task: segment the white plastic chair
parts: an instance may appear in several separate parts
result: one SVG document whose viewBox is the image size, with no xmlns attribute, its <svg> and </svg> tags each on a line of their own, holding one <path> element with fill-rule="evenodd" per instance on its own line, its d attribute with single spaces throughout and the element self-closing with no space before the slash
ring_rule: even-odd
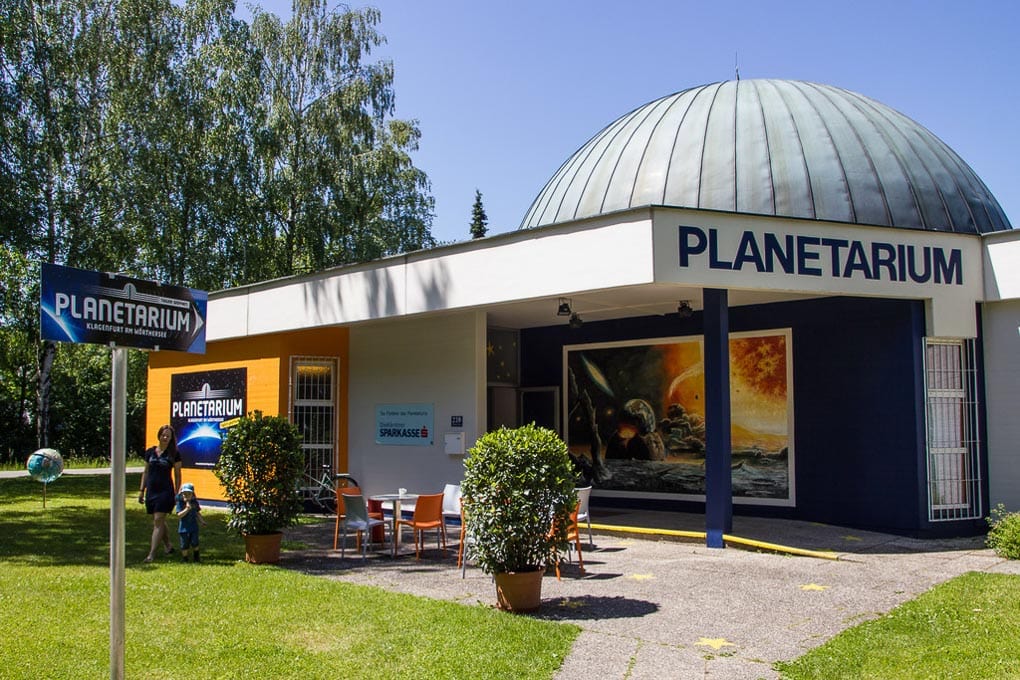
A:
<svg viewBox="0 0 1020 680">
<path fill-rule="evenodd" d="M 341 545 L 341 558 L 345 556 L 346 537 L 348 529 L 356 532 L 362 532 L 361 551 L 363 560 L 367 558 L 367 546 L 371 541 L 372 529 L 377 526 L 387 526 L 384 520 L 370 517 L 367 509 L 367 505 L 364 496 L 344 494 L 345 515 L 341 523 L 342 534 Z"/>
<path fill-rule="evenodd" d="M 442 514 L 443 522 L 445 527 L 455 526 L 459 532 L 459 524 L 461 516 L 460 509 L 461 487 L 455 484 L 445 484 L 443 495 Z M 457 525 L 451 525 L 450 520 L 457 520 Z"/>
<path fill-rule="evenodd" d="M 591 486 L 576 489 L 578 497 L 578 508 L 577 521 L 579 525 L 582 521 L 587 524 L 589 536 L 589 546 L 594 547 L 589 509 L 589 500 L 592 488 Z"/>
</svg>

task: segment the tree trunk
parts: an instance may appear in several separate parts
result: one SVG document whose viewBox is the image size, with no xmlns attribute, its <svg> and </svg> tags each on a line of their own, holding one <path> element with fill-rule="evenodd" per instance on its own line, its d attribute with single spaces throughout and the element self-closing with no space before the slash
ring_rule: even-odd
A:
<svg viewBox="0 0 1020 680">
<path fill-rule="evenodd" d="M 37 415 L 37 444 L 40 448 L 49 446 L 50 424 L 51 378 L 51 373 L 56 351 L 56 346 L 55 342 L 47 340 L 42 342 L 39 354 L 37 389 L 38 406 Z"/>
</svg>

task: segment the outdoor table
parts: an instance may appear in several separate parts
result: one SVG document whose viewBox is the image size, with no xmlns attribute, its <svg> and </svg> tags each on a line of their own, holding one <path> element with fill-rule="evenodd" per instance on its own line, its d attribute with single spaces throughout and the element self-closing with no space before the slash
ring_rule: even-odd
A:
<svg viewBox="0 0 1020 680">
<path fill-rule="evenodd" d="M 404 493 L 378 494 L 370 496 L 369 499 L 375 501 L 388 501 L 392 502 L 393 510 L 392 529 L 391 534 L 393 546 L 393 556 L 395 557 L 399 554 L 400 540 L 400 534 L 398 530 L 398 521 L 401 517 L 401 502 L 418 499 L 418 494 L 408 493 Z"/>
</svg>

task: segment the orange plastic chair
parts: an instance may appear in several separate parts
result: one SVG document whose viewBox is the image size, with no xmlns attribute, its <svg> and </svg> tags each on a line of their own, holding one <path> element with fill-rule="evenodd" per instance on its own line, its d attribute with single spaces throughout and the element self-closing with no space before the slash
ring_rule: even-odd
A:
<svg viewBox="0 0 1020 680">
<path fill-rule="evenodd" d="M 580 503 L 578 503 L 570 515 L 567 528 L 568 554 L 568 559 L 572 548 L 577 550 L 580 572 L 585 573 L 581 548 L 580 533 L 578 518 Z M 557 554 L 555 565 L 555 569 L 557 580 L 561 580 L 559 555 Z"/>
<path fill-rule="evenodd" d="M 346 514 L 346 511 L 343 497 L 346 495 L 362 495 L 361 487 L 353 486 L 338 488 L 337 499 L 337 513 L 334 534 L 334 542 L 333 549 L 337 550 L 341 525 Z M 368 514 L 370 519 L 383 519 L 383 513 L 370 511 Z M 361 531 L 357 531 L 357 545 L 360 546 L 361 536 Z"/>
<path fill-rule="evenodd" d="M 424 546 L 424 532 L 428 530 L 435 530 L 437 534 L 437 548 L 441 547 L 444 552 L 446 551 L 446 539 L 445 524 L 442 513 L 443 499 L 444 493 L 418 495 L 412 519 L 408 520 L 397 518 L 395 526 L 398 533 L 403 525 L 411 527 L 414 533 L 415 541 L 416 559 L 420 559 L 420 553 Z"/>
</svg>

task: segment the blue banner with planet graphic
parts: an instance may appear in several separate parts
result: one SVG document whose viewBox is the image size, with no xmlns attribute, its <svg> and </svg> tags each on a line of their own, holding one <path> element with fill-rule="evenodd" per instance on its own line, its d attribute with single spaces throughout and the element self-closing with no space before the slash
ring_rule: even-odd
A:
<svg viewBox="0 0 1020 680">
<path fill-rule="evenodd" d="M 177 444 L 184 468 L 212 468 L 218 461 L 226 424 L 246 414 L 247 372 L 246 367 L 171 375 L 171 423 L 177 435 Z"/>
<path fill-rule="evenodd" d="M 174 350 L 200 354 L 205 352 L 205 320 L 207 309 L 207 292 L 131 278 L 117 274 L 97 272 L 43 263 L 41 275 L 40 304 L 40 331 L 43 339 L 61 342 L 105 344 L 151 350 Z"/>
</svg>

